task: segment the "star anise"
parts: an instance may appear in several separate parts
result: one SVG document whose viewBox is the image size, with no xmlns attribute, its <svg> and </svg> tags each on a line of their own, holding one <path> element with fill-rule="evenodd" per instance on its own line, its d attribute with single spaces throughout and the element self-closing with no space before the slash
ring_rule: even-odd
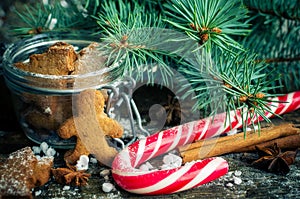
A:
<svg viewBox="0 0 300 199">
<path fill-rule="evenodd" d="M 76 170 L 78 169 L 74 166 L 67 164 L 67 167 L 69 168 L 60 168 L 52 169 L 52 173 L 55 179 L 58 183 L 65 184 L 71 184 L 77 186 L 82 186 L 87 185 L 87 182 L 91 174 L 87 173 L 85 173 L 85 170 Z"/>
<path fill-rule="evenodd" d="M 167 114 L 166 123 L 166 125 L 175 124 L 179 124 L 181 119 L 181 108 L 177 97 L 175 96 L 168 95 L 168 97 L 167 104 L 166 104 L 163 106 Z"/>
<path fill-rule="evenodd" d="M 293 164 L 295 161 L 296 156 L 298 150 L 294 151 L 288 151 L 282 152 L 280 148 L 278 147 L 277 143 L 274 143 L 274 145 L 270 147 L 261 148 L 257 146 L 256 145 L 256 149 L 260 158 L 251 163 L 253 164 L 253 165 L 264 170 L 275 173 L 282 174 L 287 174 L 290 170 L 289 165 Z"/>
</svg>

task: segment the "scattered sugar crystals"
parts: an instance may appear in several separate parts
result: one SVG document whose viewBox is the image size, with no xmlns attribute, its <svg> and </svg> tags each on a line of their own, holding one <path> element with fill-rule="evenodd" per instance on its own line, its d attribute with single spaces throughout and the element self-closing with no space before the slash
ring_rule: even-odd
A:
<svg viewBox="0 0 300 199">
<path fill-rule="evenodd" d="M 93 157 L 91 157 L 90 160 L 91 163 L 96 164 L 98 163 L 97 159 Z"/>
<path fill-rule="evenodd" d="M 238 170 L 237 169 L 234 173 L 234 175 L 238 177 L 241 176 L 242 172 Z"/>
<path fill-rule="evenodd" d="M 33 146 L 32 149 L 35 155 L 36 154 L 40 154 L 41 150 L 42 149 L 38 146 Z"/>
<path fill-rule="evenodd" d="M 235 186 L 230 182 L 226 184 L 227 188 L 228 186 L 229 188 Z"/>
<path fill-rule="evenodd" d="M 228 133 L 227 131 L 227 135 L 233 135 L 238 133 L 238 130 L 237 129 L 234 129 L 230 130 Z"/>
<path fill-rule="evenodd" d="M 38 190 L 34 192 L 34 195 L 37 196 L 41 195 L 42 191 L 43 190 Z"/>
<path fill-rule="evenodd" d="M 138 168 L 143 171 L 148 171 L 154 169 L 154 168 L 151 164 L 150 162 L 147 162 L 143 164 Z"/>
<path fill-rule="evenodd" d="M 142 134 L 138 134 L 137 137 L 140 141 L 141 140 L 146 139 L 146 136 Z"/>
<path fill-rule="evenodd" d="M 40 149 L 44 152 L 45 155 L 49 147 L 47 143 L 46 142 L 42 142 L 40 145 Z"/>
<path fill-rule="evenodd" d="M 182 164 L 182 159 L 181 157 L 171 153 L 169 153 L 163 157 L 163 162 L 164 164 L 160 167 L 163 169 L 168 169 L 180 167 Z"/>
<path fill-rule="evenodd" d="M 254 130 L 258 130 L 259 128 L 259 126 L 257 125 L 253 125 Z"/>
<path fill-rule="evenodd" d="M 86 155 L 81 155 L 78 161 L 77 162 L 76 166 L 77 170 L 87 170 L 89 165 L 88 166 L 89 162 L 89 157 Z"/>
<path fill-rule="evenodd" d="M 100 172 L 100 176 L 104 178 L 105 180 L 105 181 L 102 185 L 102 191 L 106 193 L 108 193 L 112 191 L 116 190 L 114 185 L 110 182 L 109 181 L 109 176 L 111 172 L 109 169 L 105 169 L 101 171 Z"/>
<path fill-rule="evenodd" d="M 115 189 L 115 187 L 112 183 L 108 182 L 106 182 L 102 184 L 102 190 L 107 193 L 108 193 Z"/>
<path fill-rule="evenodd" d="M 253 127 L 253 129 L 249 127 L 246 128 L 246 131 L 250 131 L 255 130 L 256 131 L 260 128 L 258 127 L 260 126 L 256 125 L 251 126 Z"/>
<path fill-rule="evenodd" d="M 163 156 L 161 162 L 155 161 L 151 163 L 149 162 L 148 161 L 143 164 L 139 166 L 139 170 L 144 171 L 151 171 L 161 169 L 170 169 L 177 168 L 181 166 L 182 166 L 182 159 L 180 156 L 176 155 L 171 152 L 166 155 Z"/>
<path fill-rule="evenodd" d="M 52 108 L 48 107 L 44 110 L 44 113 L 51 115 L 52 113 L 51 109 Z"/>
<path fill-rule="evenodd" d="M 241 178 L 240 177 L 242 174 L 242 172 L 238 170 L 237 170 L 233 172 L 232 171 L 227 173 L 224 177 L 226 187 L 230 188 L 234 188 L 234 185 L 239 185 L 243 182 Z"/>
<path fill-rule="evenodd" d="M 45 154 L 46 156 L 53 157 L 56 153 L 55 148 L 54 150 L 51 146 L 50 148 L 48 148 Z"/>
<path fill-rule="evenodd" d="M 242 179 L 238 177 L 234 176 L 233 177 L 234 184 L 239 185 L 242 183 Z"/>
<path fill-rule="evenodd" d="M 248 128 L 247 126 L 246 131 L 251 131 L 252 130 L 249 126 Z"/>
<path fill-rule="evenodd" d="M 69 190 L 70 190 L 71 187 L 69 185 L 65 185 L 63 188 L 64 191 Z"/>
<path fill-rule="evenodd" d="M 49 157 L 53 157 L 57 154 L 56 153 L 55 149 L 49 146 L 46 142 L 43 142 L 39 145 L 41 146 L 33 146 L 32 149 L 33 153 L 39 157 L 41 157 L 36 154 L 40 154 L 40 156 L 42 151 L 44 155 Z"/>
<path fill-rule="evenodd" d="M 110 174 L 110 170 L 109 169 L 105 169 L 101 171 L 100 172 L 100 176 L 104 177 L 109 175 Z"/>
</svg>

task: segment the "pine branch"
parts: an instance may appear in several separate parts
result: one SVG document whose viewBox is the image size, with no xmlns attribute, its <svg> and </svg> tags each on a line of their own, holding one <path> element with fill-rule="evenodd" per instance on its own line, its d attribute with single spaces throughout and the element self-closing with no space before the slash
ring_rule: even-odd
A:
<svg viewBox="0 0 300 199">
<path fill-rule="evenodd" d="M 252 51 L 256 52 L 258 55 L 258 61 L 263 61 L 269 63 L 269 67 L 265 71 L 269 71 L 275 68 L 277 69 L 271 74 L 270 78 L 280 75 L 280 79 L 273 81 L 272 85 L 274 89 L 272 92 L 275 93 L 279 92 L 284 93 L 295 91 L 300 89 L 299 70 L 300 72 L 300 58 L 299 60 L 300 50 L 299 46 L 300 40 L 300 21 L 296 19 L 300 14 L 300 9 L 299 4 L 296 4 L 294 0 L 287 2 L 279 0 L 269 1 L 264 1 L 248 0 L 244 2 L 248 7 L 252 7 L 256 9 L 251 12 L 252 16 L 252 24 L 254 24 L 251 34 L 243 41 L 244 46 Z M 270 12 L 259 12 L 262 10 L 270 10 Z M 289 13 L 287 17 L 284 13 Z"/>
<path fill-rule="evenodd" d="M 250 11 L 255 13 L 259 13 L 262 15 L 270 15 L 276 17 L 285 18 L 283 19 L 291 20 L 300 21 L 300 5 L 298 0 L 289 0 L 288 2 L 285 0 L 274 0 L 270 1 L 252 0 L 244 0 L 244 2 L 247 7 Z"/>
<path fill-rule="evenodd" d="M 193 0 L 171 0 L 171 3 L 165 4 L 166 12 L 168 18 L 165 20 L 179 30 L 184 32 L 199 43 L 200 45 L 205 47 L 209 52 L 212 48 L 212 46 L 216 46 L 225 51 L 232 51 L 232 47 L 234 49 L 243 50 L 243 47 L 231 38 L 232 35 L 239 36 L 247 35 L 249 32 L 248 25 L 246 21 L 247 17 L 247 11 L 243 6 L 240 1 L 212 0 L 195 1 Z"/>
<path fill-rule="evenodd" d="M 166 43 L 168 38 L 169 34 L 164 32 L 165 23 L 161 19 L 160 15 L 155 12 L 146 12 L 148 8 L 138 2 L 140 1 L 129 1 L 123 0 L 113 1 L 107 0 L 103 2 L 102 10 L 96 18 L 97 22 L 101 28 L 102 40 L 104 44 L 100 50 L 105 51 L 108 56 L 109 64 L 119 64 L 118 70 L 120 70 L 119 74 L 133 76 L 138 80 L 144 78 L 148 79 L 149 83 L 153 83 L 155 78 L 155 73 L 157 72 L 162 75 L 162 83 L 167 84 L 170 78 L 173 74 L 168 60 L 173 57 L 172 52 L 162 49 L 162 45 Z"/>
<path fill-rule="evenodd" d="M 222 112 L 228 112 L 228 116 L 231 111 L 241 110 L 245 108 L 247 111 L 241 113 L 246 116 L 255 117 L 259 116 L 264 117 L 265 112 L 272 112 L 268 104 L 270 101 L 268 100 L 271 95 L 267 93 L 274 88 L 270 85 L 272 83 L 269 79 L 269 74 L 265 73 L 267 65 L 261 62 L 257 64 L 255 55 L 248 55 L 248 53 L 242 53 L 235 57 L 234 57 L 229 54 L 219 53 L 217 54 L 214 53 L 205 55 L 210 57 L 210 59 L 205 59 L 205 67 L 193 66 L 186 66 L 179 69 L 188 79 L 193 89 L 187 92 L 185 97 L 195 93 L 197 100 L 194 109 L 199 109 L 203 112 L 205 117 L 213 115 Z M 265 121 L 270 121 L 267 117 Z M 244 128 L 246 128 L 246 123 L 244 123 Z M 202 59 L 199 63 L 203 63 Z"/>
<path fill-rule="evenodd" d="M 252 7 L 248 6 L 250 7 L 247 7 L 248 10 L 256 13 L 262 13 L 260 14 L 270 15 L 282 17 L 289 20 L 295 20 L 299 21 L 300 19 L 300 17 L 296 16 L 292 16 L 288 13 L 286 11 L 279 13 L 273 10 L 263 10 L 258 8 Z"/>
<path fill-rule="evenodd" d="M 285 62 L 289 62 L 300 61 L 300 56 L 298 57 L 286 58 L 280 57 L 282 58 L 266 58 L 263 60 L 257 60 L 257 62 L 261 62 L 263 61 L 267 63 L 272 63 L 277 62 L 275 63 Z"/>
<path fill-rule="evenodd" d="M 20 18 L 20 22 L 18 22 L 12 26 L 12 32 L 17 36 L 30 36 L 34 34 L 38 34 L 48 32 L 80 31 L 88 30 L 90 31 L 97 27 L 98 27 L 94 20 L 92 20 L 91 15 L 97 11 L 99 4 L 99 0 L 88 0 L 87 2 L 83 2 L 75 0 L 62 3 L 64 2 L 53 0 L 55 1 L 50 1 L 47 5 L 41 2 L 37 2 L 34 4 L 25 5 L 24 8 L 19 8 L 15 11 L 19 18 Z"/>
</svg>

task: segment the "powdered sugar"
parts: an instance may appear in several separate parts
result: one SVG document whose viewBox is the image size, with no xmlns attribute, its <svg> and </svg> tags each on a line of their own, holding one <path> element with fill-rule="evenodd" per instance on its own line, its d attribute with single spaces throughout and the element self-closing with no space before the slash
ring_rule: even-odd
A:
<svg viewBox="0 0 300 199">
<path fill-rule="evenodd" d="M 50 167 L 53 162 L 53 157 L 48 157 L 46 156 L 38 160 L 29 146 L 24 148 L 19 150 L 15 152 L 11 153 L 5 162 L 0 168 L 0 196 L 8 196 L 12 197 L 13 196 L 24 197 L 28 198 L 31 197 L 31 189 L 35 187 L 36 182 L 32 180 L 37 178 L 38 173 L 36 168 L 40 168 L 45 166 Z"/>
<path fill-rule="evenodd" d="M 3 195 L 11 195 L 26 196 L 30 194 L 31 192 L 30 191 L 32 187 L 27 186 L 26 180 L 27 181 L 29 177 L 33 175 L 32 165 L 37 162 L 36 158 L 35 158 L 33 153 L 30 148 L 31 147 L 26 147 L 9 155 L 8 159 L 7 160 L 4 165 L 0 168 L 1 172 L 0 173 L 0 194 Z"/>
</svg>

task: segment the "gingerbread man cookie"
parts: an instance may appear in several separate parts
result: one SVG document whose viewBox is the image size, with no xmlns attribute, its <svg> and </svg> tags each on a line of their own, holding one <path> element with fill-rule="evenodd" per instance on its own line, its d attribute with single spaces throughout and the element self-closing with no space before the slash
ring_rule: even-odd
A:
<svg viewBox="0 0 300 199">
<path fill-rule="evenodd" d="M 108 136 L 115 138 L 120 138 L 123 134 L 123 128 L 118 122 L 111 118 L 110 118 L 104 113 L 105 99 L 101 91 L 93 89 L 89 89 L 82 92 L 76 96 L 74 96 L 74 105 L 73 114 L 74 116 L 65 121 L 58 130 L 58 135 L 64 139 L 68 139 L 76 135 L 77 139 L 75 149 L 65 152 L 65 161 L 70 164 L 74 164 L 78 160 L 81 155 L 85 155 L 94 154 L 99 161 L 104 164 L 110 164 L 117 153 L 117 150 L 114 148 L 109 146 L 107 142 L 105 137 Z"/>
</svg>

